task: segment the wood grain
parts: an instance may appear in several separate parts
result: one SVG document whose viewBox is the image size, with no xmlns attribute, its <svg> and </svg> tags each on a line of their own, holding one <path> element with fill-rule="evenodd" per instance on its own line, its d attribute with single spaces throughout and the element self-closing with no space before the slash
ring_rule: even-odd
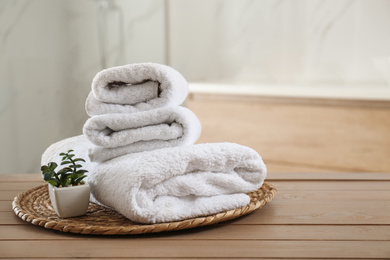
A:
<svg viewBox="0 0 390 260">
<path fill-rule="evenodd" d="M 348 226 L 332 225 L 318 225 L 320 226 L 307 225 L 235 225 L 230 222 L 223 224 L 218 224 L 211 226 L 173 232 L 169 232 L 153 234 L 138 235 L 133 237 L 141 238 L 191 240 L 249 240 L 247 239 L 256 240 L 340 240 L 363 241 L 381 241 L 390 240 L 390 226 L 384 225 L 373 225 L 369 226 L 357 225 Z M 70 240 L 87 240 L 91 238 L 96 238 L 96 236 L 88 235 L 80 235 L 49 230 L 37 226 L 29 225 L 13 225 L 11 226 L 0 226 L 0 240 L 50 240 L 55 239 Z M 120 239 L 124 237 L 116 236 L 112 238 Z"/>
<path fill-rule="evenodd" d="M 388 205 L 390 206 L 389 191 L 357 191 L 353 190 L 349 191 L 311 191 L 281 190 L 271 203 L 262 209 L 251 214 L 238 219 L 232 223 L 241 224 L 322 224 L 355 224 L 378 225 L 388 224 L 390 217 L 390 211 Z M 18 218 L 12 215 L 10 216 L 9 212 L 0 212 L 0 224 L 21 224 Z M 375 199 L 375 204 L 371 203 Z"/>
<path fill-rule="evenodd" d="M 158 256 L 171 257 L 201 257 L 205 258 L 222 257 L 227 257 L 231 258 L 240 257 L 320 257 L 324 258 L 341 257 L 356 258 L 367 257 L 384 258 L 390 256 L 390 241 L 345 241 L 341 243 L 338 241 L 315 241 L 311 240 L 307 241 L 273 241 L 251 240 L 244 241 L 230 240 L 218 240 L 211 242 L 208 240 L 160 240 L 154 239 L 148 240 L 134 238 L 120 239 L 95 238 L 87 240 L 65 240 L 60 243 L 56 241 L 45 241 L 43 250 L 41 241 L 3 241 L 0 245 L 0 249 L 3 253 L 2 257 L 39 257 L 43 255 L 46 257 L 56 257 L 61 251 L 61 256 L 68 257 L 103 257 L 107 258 L 124 257 L 154 257 Z"/>
<path fill-rule="evenodd" d="M 38 173 L 23 174 L 11 173 L 9 174 L 2 174 L 0 175 L 1 183 L 8 182 L 37 182 L 42 181 L 42 175 Z"/>
<path fill-rule="evenodd" d="M 27 175 L 0 175 L 0 209 L 0 258 L 25 259 L 40 259 L 44 258 L 69 259 L 75 258 L 98 259 L 271 259 L 390 259 L 390 173 L 353 173 L 349 172 L 333 173 L 272 173 L 268 175 L 268 180 L 277 187 L 278 193 L 271 203 L 261 209 L 241 218 L 211 226 L 175 232 L 129 236 L 115 236 L 111 237 L 73 234 L 58 232 L 29 224 L 16 216 L 10 207 L 14 195 L 42 183 L 39 174 Z"/>
</svg>

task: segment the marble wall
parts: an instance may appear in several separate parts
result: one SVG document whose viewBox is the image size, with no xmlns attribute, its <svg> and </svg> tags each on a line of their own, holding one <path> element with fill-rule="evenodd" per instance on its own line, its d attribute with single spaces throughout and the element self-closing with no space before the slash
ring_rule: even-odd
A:
<svg viewBox="0 0 390 260">
<path fill-rule="evenodd" d="M 226 82 L 236 84 L 282 84 L 314 86 L 321 84 L 348 85 L 382 85 L 390 83 L 390 0 L 302 0 L 298 1 L 280 0 L 51 0 L 2 0 L 0 4 L 0 156 L 0 173 L 39 173 L 40 156 L 47 146 L 66 137 L 80 134 L 87 116 L 84 111 L 84 102 L 95 74 L 105 67 L 145 61 L 165 63 L 179 70 L 189 81 L 206 82 Z"/>
<path fill-rule="evenodd" d="M 112 66 L 135 62 L 148 61 L 164 63 L 165 59 L 164 16 L 163 2 L 150 0 L 145 1 L 127 0 L 116 1 L 103 12 L 100 5 L 110 1 L 88 0 L 6 0 L 0 2 L 0 134 L 0 173 L 39 173 L 40 156 L 46 147 L 52 143 L 67 137 L 80 134 L 87 116 L 84 110 L 84 104 L 92 79 L 96 73 L 103 69 L 102 60 L 106 60 L 106 66 Z M 103 36 L 107 49 L 102 53 L 100 44 L 99 31 L 103 27 L 108 31 Z M 122 38 L 113 37 L 112 32 L 117 32 L 121 27 Z M 123 12 L 120 21 L 115 6 Z M 104 20 L 105 24 L 98 24 L 99 19 Z M 101 19 L 106 14 L 107 19 Z"/>
<path fill-rule="evenodd" d="M 290 84 L 299 85 L 334 84 L 338 85 L 359 84 L 386 84 L 390 82 L 390 0 L 338 0 L 302 0 L 298 1 L 282 0 L 263 1 L 259 0 L 170 0 L 169 20 L 170 24 L 170 64 L 179 69 L 190 81 L 209 82 L 220 82 L 238 84 Z"/>
</svg>

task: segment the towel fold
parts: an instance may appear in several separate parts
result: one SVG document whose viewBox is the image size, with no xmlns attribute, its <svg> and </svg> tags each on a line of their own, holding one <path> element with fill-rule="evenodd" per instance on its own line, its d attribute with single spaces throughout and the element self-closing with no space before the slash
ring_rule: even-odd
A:
<svg viewBox="0 0 390 260">
<path fill-rule="evenodd" d="M 109 113 L 131 113 L 153 109 L 166 106 L 173 106 L 180 105 L 185 99 L 188 93 L 188 84 L 182 75 L 177 71 L 169 66 L 153 63 L 136 63 L 123 66 L 109 68 L 97 73 L 92 82 L 92 90 L 87 98 L 85 106 L 87 114 L 91 116 Z"/>
<path fill-rule="evenodd" d="M 174 147 L 146 152 L 129 154 L 103 163 L 88 163 L 87 168 L 89 172 L 88 182 L 90 183 L 93 197 L 101 203 L 114 209 L 131 220 L 140 223 L 156 223 L 176 221 L 200 216 L 204 216 L 244 206 L 250 202 L 249 196 L 245 194 L 261 187 L 266 176 L 266 168 L 260 156 L 252 149 L 241 145 L 230 143 L 216 143 L 212 144 L 200 144 L 183 147 Z M 42 156 L 42 164 L 46 163 L 53 158 L 50 153 L 58 154 L 61 150 L 56 149 L 73 148 L 78 156 L 83 157 L 87 154 L 80 154 L 76 151 L 86 152 L 86 148 L 93 145 L 82 135 L 61 141 L 51 146 Z"/>
<path fill-rule="evenodd" d="M 245 194 L 261 187 L 266 175 L 266 168 L 261 158 L 254 150 L 237 144 L 227 143 L 216 143 L 212 144 L 201 144 L 184 147 L 174 147 L 147 152 L 130 154 L 101 164 L 96 168 L 91 176 L 90 181 L 95 198 L 102 203 L 114 209 L 133 221 L 141 223 L 156 223 L 176 221 L 199 216 L 204 216 L 244 206 L 250 202 L 249 196 Z"/>
<path fill-rule="evenodd" d="M 94 116 L 88 119 L 84 125 L 83 132 L 95 146 L 90 149 L 89 154 L 91 161 L 105 161 L 125 154 L 146 151 L 174 146 L 194 144 L 200 136 L 201 130 L 201 125 L 195 114 L 190 110 L 184 107 L 176 106 L 178 107 L 167 107 L 129 114 L 107 114 Z"/>
</svg>

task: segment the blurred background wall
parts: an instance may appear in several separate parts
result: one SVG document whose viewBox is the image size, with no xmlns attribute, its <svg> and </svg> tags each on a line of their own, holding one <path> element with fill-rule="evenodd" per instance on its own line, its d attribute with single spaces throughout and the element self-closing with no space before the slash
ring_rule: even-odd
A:
<svg viewBox="0 0 390 260">
<path fill-rule="evenodd" d="M 191 83 L 226 84 L 239 88 L 247 84 L 259 89 L 266 88 L 281 92 L 286 85 L 292 91 L 300 88 L 321 90 L 336 89 L 353 97 L 356 92 L 380 100 L 390 100 L 390 1 L 384 0 L 296 1 L 276 0 L 68 0 L 6 0 L 0 2 L 0 162 L 0 173 L 39 173 L 40 155 L 49 144 L 80 133 L 87 116 L 84 110 L 84 102 L 95 74 L 106 67 L 138 62 L 156 62 L 170 65 L 182 73 L 193 86 L 198 86 Z"/>
<path fill-rule="evenodd" d="M 39 172 L 41 154 L 48 145 L 64 138 L 80 134 L 87 116 L 83 107 L 92 79 L 96 73 L 103 69 L 103 60 L 106 67 L 127 63 L 149 61 L 164 63 L 165 35 L 163 2 L 150 0 L 142 1 L 118 1 L 68 0 L 9 0 L 0 2 L 0 121 L 1 127 L 0 144 L 0 173 L 10 173 Z M 121 23 L 124 27 L 119 31 Z M 104 39 L 104 43 L 98 42 Z M 121 39 L 119 33 L 123 34 Z"/>
<path fill-rule="evenodd" d="M 249 83 L 264 84 L 271 83 L 304 85 L 323 84 L 352 85 L 361 84 L 381 85 L 389 83 L 390 64 L 389 57 L 390 33 L 390 2 L 385 0 L 361 1 L 348 0 L 334 1 L 289 1 L 229 0 L 213 1 L 203 0 L 195 1 L 170 1 L 170 61 L 173 66 L 181 68 L 182 73 L 191 81 L 210 81 L 242 84 Z"/>
</svg>

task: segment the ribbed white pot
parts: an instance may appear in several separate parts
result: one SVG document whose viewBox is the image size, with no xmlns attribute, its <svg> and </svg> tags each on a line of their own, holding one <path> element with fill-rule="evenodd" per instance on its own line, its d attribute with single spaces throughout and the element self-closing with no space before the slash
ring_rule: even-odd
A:
<svg viewBox="0 0 390 260">
<path fill-rule="evenodd" d="M 76 186 L 58 188 L 50 184 L 48 184 L 49 195 L 54 209 L 56 213 L 59 217 L 64 218 L 79 216 L 86 214 L 88 208 L 90 195 L 90 187 L 88 183 Z"/>
</svg>

